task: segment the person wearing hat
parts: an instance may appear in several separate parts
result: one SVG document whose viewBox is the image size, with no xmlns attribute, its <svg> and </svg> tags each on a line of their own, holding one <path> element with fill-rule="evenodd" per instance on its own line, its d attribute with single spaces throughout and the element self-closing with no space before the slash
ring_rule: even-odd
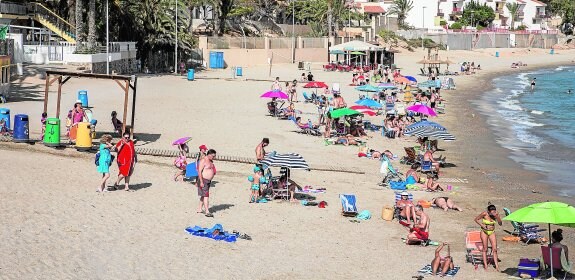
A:
<svg viewBox="0 0 575 280">
<path fill-rule="evenodd" d="M 401 198 L 401 199 L 396 202 L 396 207 L 401 210 L 400 215 L 399 213 L 400 218 L 402 218 L 406 220 L 407 224 L 411 224 L 411 222 L 415 223 L 416 222 L 416 218 L 414 208 L 415 206 L 411 200 L 409 200 L 409 193 L 405 191 L 404 191 L 400 194 Z"/>
<path fill-rule="evenodd" d="M 197 161 L 199 161 L 203 159 L 206 155 L 206 153 L 208 150 L 207 146 L 203 144 L 199 146 L 199 152 L 197 157 Z"/>
</svg>

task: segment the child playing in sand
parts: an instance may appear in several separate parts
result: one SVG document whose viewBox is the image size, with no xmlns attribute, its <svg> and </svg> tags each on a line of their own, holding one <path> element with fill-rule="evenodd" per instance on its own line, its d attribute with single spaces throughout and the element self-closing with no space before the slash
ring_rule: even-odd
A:
<svg viewBox="0 0 575 280">
<path fill-rule="evenodd" d="M 175 166 L 178 170 L 174 175 L 174 181 L 183 181 L 186 170 L 187 162 L 186 154 L 187 155 L 189 151 L 189 149 L 186 143 L 178 145 L 179 152 L 178 157 L 174 160 L 174 164 Z M 181 177 L 181 180 L 178 178 Z"/>
<path fill-rule="evenodd" d="M 264 177 L 262 168 L 258 165 L 256 165 L 253 170 L 254 171 L 254 175 L 253 176 L 249 176 L 248 179 L 249 180 L 251 184 L 250 188 L 251 190 L 250 203 L 258 202 L 260 194 L 260 188 L 262 183 L 265 183 L 265 177 Z"/>
<path fill-rule="evenodd" d="M 41 135 L 40 140 L 42 141 L 44 137 L 46 128 L 47 113 L 45 111 L 43 114 L 42 112 L 41 123 L 42 127 L 41 131 Z"/>
</svg>

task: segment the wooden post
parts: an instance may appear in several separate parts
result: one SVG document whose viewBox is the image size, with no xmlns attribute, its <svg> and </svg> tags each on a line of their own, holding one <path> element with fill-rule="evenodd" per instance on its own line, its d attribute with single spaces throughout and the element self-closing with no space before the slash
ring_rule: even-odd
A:
<svg viewBox="0 0 575 280">
<path fill-rule="evenodd" d="M 43 112 L 46 112 L 47 114 L 48 98 L 49 91 L 50 81 L 49 83 L 50 78 L 49 74 L 46 74 L 45 93 L 44 108 Z"/>
<path fill-rule="evenodd" d="M 58 90 L 57 103 L 56 118 L 59 118 L 60 112 L 61 102 L 61 98 L 62 80 L 62 76 L 59 76 L 58 79 Z"/>
<path fill-rule="evenodd" d="M 128 104 L 129 88 L 129 82 L 127 79 L 125 82 L 125 86 L 121 87 L 124 89 L 125 96 L 124 103 L 123 124 L 123 131 L 126 131 L 126 126 L 127 114 Z"/>
<path fill-rule="evenodd" d="M 135 119 L 136 100 L 137 88 L 137 77 L 134 77 L 134 83 L 132 89 L 133 96 L 132 97 L 132 108 L 131 119 L 131 123 L 132 131 L 133 131 Z"/>
</svg>

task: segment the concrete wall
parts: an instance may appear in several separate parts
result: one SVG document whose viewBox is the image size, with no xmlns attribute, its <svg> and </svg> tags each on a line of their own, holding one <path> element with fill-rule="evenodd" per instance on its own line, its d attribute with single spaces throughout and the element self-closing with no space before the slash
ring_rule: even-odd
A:
<svg viewBox="0 0 575 280">
<path fill-rule="evenodd" d="M 225 67 L 240 66 L 247 66 L 264 65 L 268 64 L 268 59 L 273 57 L 273 64 L 292 63 L 292 50 L 288 48 L 289 49 L 214 49 L 208 50 L 204 49 L 204 57 L 206 60 L 205 64 L 209 65 L 209 51 L 220 51 L 224 53 L 224 59 Z M 328 60 L 327 48 L 309 48 L 305 49 L 295 49 L 295 61 L 318 62 L 327 62 Z"/>
</svg>

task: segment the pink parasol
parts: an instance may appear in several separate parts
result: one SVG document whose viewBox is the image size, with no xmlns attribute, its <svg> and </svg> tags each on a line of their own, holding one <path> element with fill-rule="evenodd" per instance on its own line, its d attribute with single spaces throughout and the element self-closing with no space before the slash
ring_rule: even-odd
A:
<svg viewBox="0 0 575 280">
<path fill-rule="evenodd" d="M 308 83 L 303 86 L 305 88 L 328 88 L 328 87 L 325 83 L 317 81 L 313 81 Z"/>
<path fill-rule="evenodd" d="M 171 144 L 173 145 L 180 145 L 185 144 L 192 140 L 192 137 L 183 137 L 181 138 L 180 138 L 176 140 Z"/>
<path fill-rule="evenodd" d="M 370 116 L 374 116 L 377 115 L 376 111 L 372 109 L 367 106 L 356 105 L 349 108 L 352 109 L 362 113 L 362 114 Z"/>
<path fill-rule="evenodd" d="M 273 98 L 284 99 L 288 99 L 289 97 L 284 93 L 280 91 L 269 91 L 259 96 L 262 98 Z"/>
<path fill-rule="evenodd" d="M 407 110 L 419 113 L 424 115 L 433 116 L 437 116 L 437 113 L 431 108 L 427 106 L 422 104 L 417 104 L 419 105 L 413 105 L 407 108 Z"/>
</svg>

